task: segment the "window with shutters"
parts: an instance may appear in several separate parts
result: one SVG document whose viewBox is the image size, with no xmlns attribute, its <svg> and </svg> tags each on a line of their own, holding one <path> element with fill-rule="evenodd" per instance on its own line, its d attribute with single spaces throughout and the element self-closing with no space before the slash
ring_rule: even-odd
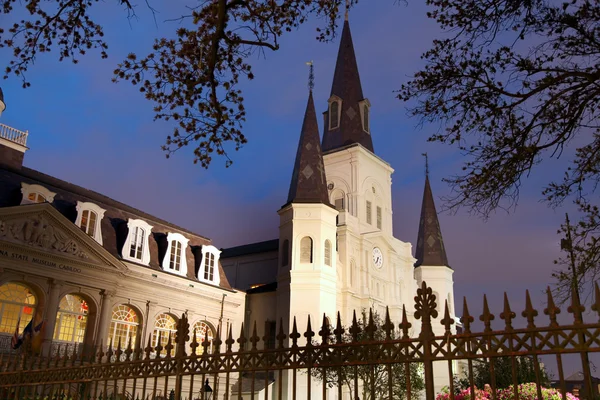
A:
<svg viewBox="0 0 600 400">
<path fill-rule="evenodd" d="M 372 224 L 372 205 L 371 201 L 366 201 L 366 221 L 368 224 Z"/>
<path fill-rule="evenodd" d="M 324 259 L 325 265 L 330 266 L 332 265 L 332 259 L 331 261 L 332 255 L 331 242 L 328 240 L 326 240 L 324 244 Z"/>
<path fill-rule="evenodd" d="M 377 229 L 382 229 L 382 208 L 378 206 L 376 207 Z"/>
<path fill-rule="evenodd" d="M 312 246 L 313 242 L 311 238 L 307 236 L 301 239 L 300 248 L 300 262 L 303 263 L 312 263 L 313 261 L 313 250 Z"/>
</svg>

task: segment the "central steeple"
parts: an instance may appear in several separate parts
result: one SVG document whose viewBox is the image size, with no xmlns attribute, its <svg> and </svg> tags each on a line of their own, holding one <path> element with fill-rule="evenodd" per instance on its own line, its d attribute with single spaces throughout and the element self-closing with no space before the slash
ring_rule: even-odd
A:
<svg viewBox="0 0 600 400">
<path fill-rule="evenodd" d="M 340 43 L 334 75 L 328 109 L 324 114 L 325 118 L 322 148 L 324 152 L 354 144 L 360 144 L 370 151 L 374 152 L 370 131 L 370 103 L 363 95 L 353 43 L 348 19 L 345 17 Z"/>
</svg>

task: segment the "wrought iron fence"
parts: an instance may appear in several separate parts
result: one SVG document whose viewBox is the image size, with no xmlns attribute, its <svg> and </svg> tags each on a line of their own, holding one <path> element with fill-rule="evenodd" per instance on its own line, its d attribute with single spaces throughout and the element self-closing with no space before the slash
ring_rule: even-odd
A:
<svg viewBox="0 0 600 400">
<path fill-rule="evenodd" d="M 463 304 L 462 329 L 459 333 L 452 333 L 452 320 L 446 303 L 443 317 L 439 321 L 435 296 L 424 282 L 415 299 L 415 316 L 420 322 L 418 337 L 409 337 L 411 326 L 404 311 L 400 325 L 394 325 L 386 312 L 383 323 L 377 324 L 372 312 L 362 324 L 355 316 L 347 330 L 342 324 L 338 313 L 336 326 L 330 326 L 325 318 L 318 332 L 314 332 L 309 317 L 305 333 L 299 333 L 295 319 L 288 335 L 280 322 L 274 346 L 267 334 L 261 339 L 254 324 L 252 336 L 246 338 L 243 327 L 236 340 L 229 329 L 223 342 L 219 331 L 212 342 L 189 334 L 190 328 L 185 314 L 180 318 L 175 336 L 169 335 L 167 344 L 134 348 L 131 343 L 118 343 L 93 352 L 73 352 L 68 355 L 36 355 L 26 352 L 0 355 L 0 399 L 189 399 L 326 399 L 388 399 L 424 397 L 428 400 L 436 398 L 435 380 L 443 373 L 448 382 L 447 393 L 440 396 L 452 400 L 459 397 L 458 384 L 464 385 L 467 393 L 477 393 L 476 374 L 482 369 L 488 372 L 487 393 L 494 400 L 509 393 L 513 399 L 549 398 L 543 385 L 544 369 L 539 357 L 552 356 L 557 362 L 559 378 L 556 385 L 563 400 L 569 398 L 563 370 L 563 356 L 574 355 L 581 359 L 584 380 L 579 395 L 588 400 L 596 399 L 597 391 L 590 371 L 589 354 L 600 352 L 600 321 L 586 323 L 582 317 L 584 309 L 575 292 L 567 311 L 574 315 L 571 324 L 560 325 L 557 320 L 558 310 L 549 291 L 547 307 L 543 310 L 549 321 L 542 323 L 527 293 L 525 310 L 521 314 L 527 321 L 527 327 L 515 328 L 512 323 L 516 317 L 505 295 L 503 311 L 498 316 L 505 322 L 502 330 L 492 330 L 493 316 L 484 297 L 483 312 L 479 319 L 483 322 L 483 331 L 472 331 L 474 317 L 470 315 L 466 299 Z M 534 379 L 527 390 L 534 391 L 533 398 L 520 387 L 519 365 L 524 359 L 530 364 Z M 500 360 L 509 360 L 509 383 L 501 396 L 499 376 Z M 594 311 L 600 318 L 600 290 L 596 284 Z M 445 334 L 434 335 L 433 323 L 441 324 Z M 206 350 L 200 355 L 195 352 L 200 345 Z M 164 357 L 152 357 L 164 351 Z"/>
</svg>

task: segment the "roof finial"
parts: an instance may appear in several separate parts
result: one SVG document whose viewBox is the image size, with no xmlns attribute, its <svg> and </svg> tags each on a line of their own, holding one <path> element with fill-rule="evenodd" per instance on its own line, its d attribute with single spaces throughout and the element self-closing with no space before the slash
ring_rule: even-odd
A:
<svg viewBox="0 0 600 400">
<path fill-rule="evenodd" d="M 425 166 L 426 177 L 428 177 L 429 173 L 428 156 L 429 155 L 425 152 L 426 153 L 422 153 L 422 156 L 424 156 L 426 161 Z"/>
<path fill-rule="evenodd" d="M 345 21 L 348 21 L 349 12 L 350 4 L 350 0 L 346 0 L 345 13 Z"/>
<path fill-rule="evenodd" d="M 313 67 L 314 62 L 312 60 L 308 62 L 305 63 L 309 66 L 309 79 L 308 86 L 311 93 L 314 87 L 314 65 Z"/>
</svg>

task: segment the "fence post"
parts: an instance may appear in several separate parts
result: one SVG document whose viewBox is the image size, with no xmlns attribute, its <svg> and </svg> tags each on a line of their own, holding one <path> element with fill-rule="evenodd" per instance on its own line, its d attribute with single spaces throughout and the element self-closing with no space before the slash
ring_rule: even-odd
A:
<svg viewBox="0 0 600 400">
<path fill-rule="evenodd" d="M 175 339 L 176 346 L 175 359 L 176 364 L 175 379 L 176 383 L 175 388 L 175 399 L 181 400 L 182 386 L 184 367 L 184 360 L 186 357 L 186 345 L 189 338 L 189 325 L 186 313 L 183 313 L 177 324 L 177 329 Z"/>
<path fill-rule="evenodd" d="M 423 354 L 424 372 L 426 396 L 426 400 L 435 400 L 435 395 L 433 369 L 432 343 L 431 342 L 434 338 L 431 322 L 431 318 L 437 318 L 438 314 L 437 310 L 436 297 L 433 293 L 431 288 L 426 286 L 426 282 L 422 282 L 422 286 L 417 291 L 417 296 L 415 296 L 415 313 L 414 315 L 416 319 L 421 319 L 421 331 L 419 337 L 423 346 Z"/>
</svg>

